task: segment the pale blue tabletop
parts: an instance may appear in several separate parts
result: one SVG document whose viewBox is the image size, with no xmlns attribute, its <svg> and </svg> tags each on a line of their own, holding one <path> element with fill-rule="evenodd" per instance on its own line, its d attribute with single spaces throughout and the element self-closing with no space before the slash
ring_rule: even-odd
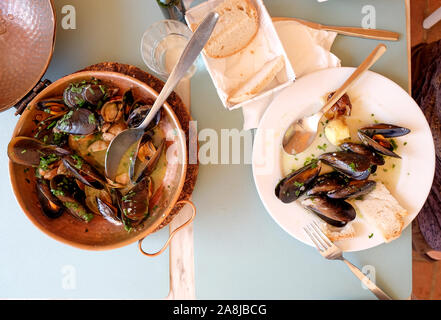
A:
<svg viewBox="0 0 441 320">
<path fill-rule="evenodd" d="M 290 237 L 267 214 L 257 195 L 250 165 L 201 165 L 197 184 L 193 197 L 198 209 L 198 215 L 194 223 L 196 297 L 200 299 L 374 299 L 373 295 L 362 287 L 358 279 L 341 263 L 324 261 L 316 251 Z M 10 186 L 6 148 L 17 120 L 12 109 L 0 115 L 0 145 L 3 150 L 0 154 L 0 197 L 3 221 L 0 226 L 0 298 L 116 298 L 129 299 L 162 298 L 167 295 L 169 288 L 168 252 L 154 259 L 149 259 L 139 254 L 136 244 L 118 250 L 103 252 L 91 252 L 72 248 L 49 238 L 32 225 L 18 206 Z M 92 64 L 104 61 L 113 61 L 131 64 L 146 70 L 140 55 L 140 39 L 146 27 L 163 18 L 155 1 L 123 0 L 55 0 L 58 18 L 56 47 L 52 61 L 45 77 L 53 80 Z M 408 227 L 399 239 L 389 244 L 347 256 L 359 267 L 370 265 L 375 267 L 377 283 L 394 298 L 407 299 L 411 292 L 411 231 Z M 388 43 L 389 51 L 372 69 L 395 81 L 407 90 L 408 82 L 405 15 L 404 0 L 372 0 L 368 3 L 376 8 L 377 27 L 399 32 L 402 36 L 400 42 Z M 359 26 L 362 18 L 361 10 L 365 2 L 360 0 L 333 0 L 320 4 L 312 0 L 265 0 L 271 15 L 299 17 L 325 23 Z M 198 71 L 192 79 L 192 115 L 198 122 L 198 129 L 211 128 L 217 130 L 242 127 L 242 115 L 240 110 L 229 112 L 223 108 L 208 74 L 200 61 Z M 340 57 L 345 66 L 357 66 L 378 42 L 338 36 L 332 51 Z M 60 24 L 62 17 L 61 8 L 72 3 L 76 9 L 77 30 L 64 30 Z M 147 239 L 146 249 L 159 248 L 166 238 L 168 231 L 163 230 Z"/>
</svg>

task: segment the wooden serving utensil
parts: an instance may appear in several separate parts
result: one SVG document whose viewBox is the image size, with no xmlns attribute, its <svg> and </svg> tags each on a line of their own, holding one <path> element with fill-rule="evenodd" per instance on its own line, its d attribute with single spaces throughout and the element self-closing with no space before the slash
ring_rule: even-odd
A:
<svg viewBox="0 0 441 320">
<path fill-rule="evenodd" d="M 400 36 L 399 33 L 394 32 L 385 30 L 373 29 L 367 29 L 355 27 L 331 26 L 325 25 L 296 18 L 284 17 L 272 17 L 273 22 L 282 21 L 294 21 L 302 24 L 314 29 L 321 30 L 330 31 L 349 36 L 365 38 L 372 39 L 392 41 L 398 41 Z"/>
</svg>

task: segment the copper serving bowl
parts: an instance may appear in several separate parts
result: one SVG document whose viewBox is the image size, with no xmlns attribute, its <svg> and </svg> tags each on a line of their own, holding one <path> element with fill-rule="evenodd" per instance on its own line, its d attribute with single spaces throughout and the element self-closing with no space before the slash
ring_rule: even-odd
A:
<svg viewBox="0 0 441 320">
<path fill-rule="evenodd" d="M 55 219 L 50 219 L 43 214 L 36 192 L 36 179 L 33 170 L 25 170 L 26 167 L 10 162 L 10 175 L 13 189 L 18 202 L 29 219 L 41 230 L 52 238 L 75 247 L 92 250 L 106 250 L 121 247 L 140 240 L 139 247 L 144 254 L 154 256 L 164 251 L 174 233 L 174 231 L 165 245 L 158 253 L 148 254 L 142 251 L 141 242 L 146 236 L 157 230 L 166 219 L 174 207 L 188 201 L 177 202 L 185 181 L 187 166 L 187 153 L 186 140 L 179 121 L 171 107 L 166 103 L 163 108 L 163 117 L 161 121 L 165 121 L 165 125 L 174 132 L 173 143 L 167 150 L 167 168 L 163 184 L 167 183 L 166 193 L 158 204 L 159 209 L 150 215 L 139 230 L 128 232 L 122 227 L 111 224 L 102 217 L 97 216 L 88 223 L 81 222 L 67 214 Z M 51 97 L 60 96 L 69 83 L 95 78 L 119 88 L 123 91 L 132 88 L 135 96 L 142 99 L 156 99 L 158 93 L 144 83 L 134 78 L 113 72 L 99 71 L 86 71 L 69 75 L 51 84 L 36 96 L 28 106 L 19 120 L 12 136 L 30 136 L 36 125 L 33 121 L 40 111 L 35 107 L 38 101 Z M 190 203 L 193 209 L 193 216 L 178 229 L 182 228 L 193 220 L 195 213 L 194 205 Z"/>
<path fill-rule="evenodd" d="M 45 73 L 51 59 L 54 47 L 56 19 L 54 7 L 52 1 L 48 0 L 0 0 L 0 87 L 1 91 L 0 100 L 0 112 L 5 110 L 16 104 L 29 93 L 37 84 Z"/>
</svg>

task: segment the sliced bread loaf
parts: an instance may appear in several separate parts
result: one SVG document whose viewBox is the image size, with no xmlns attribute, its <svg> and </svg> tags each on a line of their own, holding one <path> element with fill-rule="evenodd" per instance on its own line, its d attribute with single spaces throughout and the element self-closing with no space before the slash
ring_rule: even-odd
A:
<svg viewBox="0 0 441 320">
<path fill-rule="evenodd" d="M 387 243 L 399 237 L 404 226 L 404 219 L 408 213 L 390 193 L 384 184 L 378 181 L 377 182 L 375 189 L 366 195 L 360 200 L 355 200 L 351 202 L 356 206 L 359 212 L 366 221 L 380 231 Z"/>
<path fill-rule="evenodd" d="M 211 37 L 210 38 L 204 48 L 207 55 L 214 58 L 222 58 L 230 56 L 238 52 L 244 48 L 253 40 L 257 33 L 259 26 L 259 19 L 257 10 L 249 0 L 225 0 L 214 10 L 220 14 L 220 17 Z"/>
<path fill-rule="evenodd" d="M 257 72 L 253 76 L 231 92 L 227 100 L 229 102 L 235 104 L 245 101 L 260 93 L 276 76 L 283 68 L 285 65 L 285 61 L 283 56 L 279 56 L 268 62 Z"/>
</svg>

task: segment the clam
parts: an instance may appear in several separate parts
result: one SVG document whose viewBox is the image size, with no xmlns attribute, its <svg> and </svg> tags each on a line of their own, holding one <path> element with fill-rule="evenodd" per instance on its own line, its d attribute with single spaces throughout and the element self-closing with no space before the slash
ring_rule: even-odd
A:
<svg viewBox="0 0 441 320">
<path fill-rule="evenodd" d="M 367 194 L 373 190 L 376 186 L 376 182 L 372 180 L 352 180 L 346 185 L 336 189 L 327 193 L 327 196 L 334 199 L 345 199 L 356 198 Z"/>
<path fill-rule="evenodd" d="M 72 110 L 67 113 L 63 118 L 58 121 L 56 125 L 56 129 L 60 131 L 69 134 L 86 136 L 95 133 L 97 130 L 97 121 L 94 113 L 87 109 L 81 108 L 80 109 Z"/>
<path fill-rule="evenodd" d="M 360 154 L 355 153 L 346 151 L 340 151 L 336 152 L 325 153 L 319 156 L 319 159 L 324 163 L 332 167 L 350 178 L 358 180 L 362 180 L 367 179 L 371 172 L 371 162 L 369 158 L 364 156 Z"/>
<path fill-rule="evenodd" d="M 379 123 L 380 124 L 376 124 L 361 128 L 359 130 L 368 136 L 371 137 L 378 134 L 384 136 L 382 137 L 389 138 L 398 137 L 406 135 L 410 133 L 410 129 L 404 128 L 405 127 L 396 126 L 391 124 Z"/>
<path fill-rule="evenodd" d="M 298 199 L 305 191 L 309 189 L 310 185 L 312 184 L 319 174 L 321 169 L 320 163 L 314 161 L 308 165 L 298 170 L 293 172 L 280 181 L 277 185 L 275 191 L 276 196 L 284 203 L 289 203 L 294 201 Z"/>
<path fill-rule="evenodd" d="M 349 222 L 355 219 L 356 215 L 356 212 L 352 205 L 347 202 L 343 200 L 337 199 L 332 199 L 327 197 L 321 196 L 316 196 L 305 199 L 301 204 L 307 209 L 313 212 L 323 220 L 329 224 L 338 227 L 343 227 Z"/>
<path fill-rule="evenodd" d="M 138 151 L 138 156 L 132 162 L 130 168 L 130 176 L 132 180 L 136 183 L 140 181 L 143 177 L 148 176 L 154 171 L 165 148 L 165 138 L 160 143 L 159 147 L 157 149 L 153 144 L 151 139 L 144 143 L 142 142 L 140 147 Z"/>
<path fill-rule="evenodd" d="M 50 158 L 55 161 L 59 159 L 60 156 L 69 155 L 71 152 L 57 146 L 51 145 L 47 145 L 39 140 L 33 138 L 25 137 L 14 137 L 10 142 L 8 146 L 8 155 L 11 161 L 17 164 L 29 166 L 39 166 L 42 159 L 46 159 Z"/>
<path fill-rule="evenodd" d="M 361 141 L 366 145 L 372 148 L 378 153 L 382 154 L 383 155 L 397 158 L 401 158 L 399 155 L 392 151 L 393 149 L 392 145 L 382 136 L 377 134 L 375 139 L 370 137 L 363 132 L 359 130 L 358 135 Z"/>
<path fill-rule="evenodd" d="M 102 107 L 100 112 L 103 119 L 106 123 L 113 123 L 119 121 L 122 117 L 124 112 L 123 107 L 123 100 L 120 98 L 115 98 L 106 102 Z"/>
</svg>

